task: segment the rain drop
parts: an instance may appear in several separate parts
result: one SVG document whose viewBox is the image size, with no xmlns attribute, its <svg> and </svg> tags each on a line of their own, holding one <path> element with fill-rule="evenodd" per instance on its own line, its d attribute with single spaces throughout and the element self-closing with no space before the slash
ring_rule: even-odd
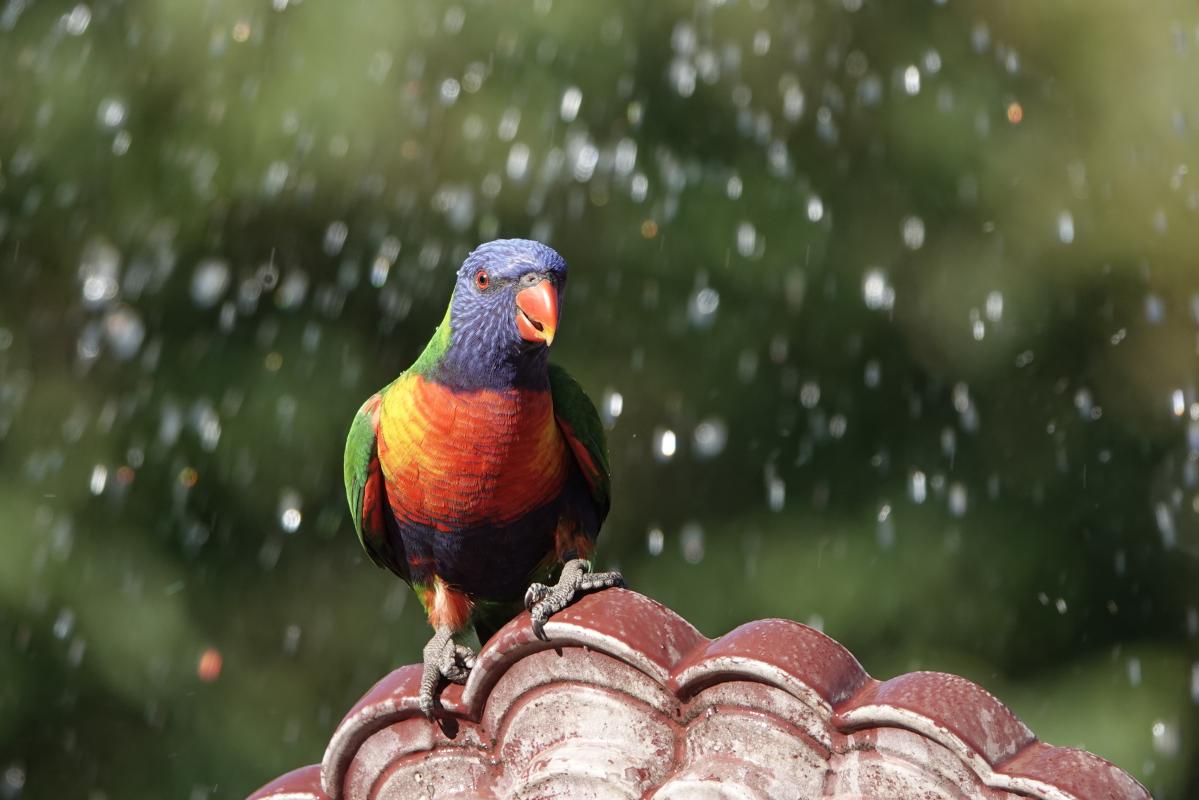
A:
<svg viewBox="0 0 1199 800">
<path fill-rule="evenodd" d="M 894 544 L 895 538 L 895 528 L 890 504 L 885 504 L 880 507 L 877 516 L 877 524 L 876 537 L 880 548 L 887 550 L 891 549 Z"/>
<path fill-rule="evenodd" d="M 529 147 L 519 142 L 512 145 L 509 151 L 506 166 L 506 170 L 510 179 L 517 182 L 523 181 L 527 174 L 530 158 L 530 152 Z"/>
<path fill-rule="evenodd" d="M 756 250 L 758 241 L 758 235 L 755 226 L 750 222 L 746 221 L 739 224 L 736 233 L 736 244 L 738 253 L 742 256 L 747 258 L 753 256 Z"/>
<path fill-rule="evenodd" d="M 688 318 L 693 325 L 698 328 L 707 328 L 713 324 L 716 312 L 720 303 L 720 294 L 714 289 L 707 286 L 693 293 L 688 306 Z"/>
<path fill-rule="evenodd" d="M 1057 234 L 1060 241 L 1065 244 L 1070 244 L 1074 241 L 1075 235 L 1075 230 L 1073 216 L 1069 211 L 1063 211 L 1059 213 L 1057 220 Z"/>
<path fill-rule="evenodd" d="M 138 353 L 145 338 L 146 332 L 144 323 L 136 311 L 127 306 L 119 306 L 106 313 L 103 322 L 105 338 L 112 353 L 120 360 L 128 360 Z"/>
<path fill-rule="evenodd" d="M 327 226 L 323 240 L 323 249 L 326 254 L 330 256 L 335 256 L 340 253 L 345 243 L 348 236 L 348 227 L 346 223 L 340 220 L 335 220 Z"/>
<path fill-rule="evenodd" d="M 562 120 L 566 122 L 571 122 L 575 120 L 579 111 L 583 97 L 581 89 L 576 86 L 571 86 L 566 89 L 562 96 L 560 104 L 560 115 Z"/>
<path fill-rule="evenodd" d="M 908 216 L 903 221 L 901 227 L 901 234 L 905 247 L 911 250 L 917 250 L 923 245 L 925 238 L 925 227 L 921 218 L 916 216 Z"/>
<path fill-rule="evenodd" d="M 664 546 L 664 533 L 660 527 L 655 526 L 650 529 L 647 534 L 647 550 L 650 555 L 657 556 L 662 553 Z"/>
<path fill-rule="evenodd" d="M 905 92 L 910 96 L 918 94 L 921 88 L 921 78 L 919 68 L 915 65 L 910 65 L 903 71 L 903 87 Z"/>
<path fill-rule="evenodd" d="M 81 282 L 81 289 L 84 305 L 90 308 L 97 308 L 103 306 L 116 297 L 118 290 L 118 280 L 120 268 L 120 252 L 110 242 L 96 237 L 87 243 L 82 252 L 78 274 Z"/>
<path fill-rule="evenodd" d="M 230 269 L 228 263 L 222 260 L 210 258 L 198 263 L 193 273 L 191 284 L 191 296 L 196 305 L 202 308 L 211 308 L 222 298 L 230 283 Z"/>
<path fill-rule="evenodd" d="M 673 430 L 660 428 L 655 431 L 654 438 L 654 458 L 660 462 L 668 462 L 674 457 L 677 447 L 677 437 Z"/>
<path fill-rule="evenodd" d="M 818 222 L 824 217 L 824 206 L 820 197 L 813 195 L 808 198 L 806 212 L 809 221 L 814 222 Z"/>
<path fill-rule="evenodd" d="M 688 522 L 683 528 L 680 534 L 680 540 L 683 557 L 688 564 L 697 564 L 703 560 L 705 554 L 704 535 L 703 529 L 697 522 Z"/>
<path fill-rule="evenodd" d="M 767 498 L 768 506 L 771 511 L 778 512 L 784 508 L 786 497 L 786 489 L 784 481 L 780 478 L 776 476 L 772 476 L 767 479 Z"/>
<path fill-rule="evenodd" d="M 967 491 L 964 485 L 958 482 L 955 482 L 950 485 L 948 495 L 948 504 L 950 513 L 956 517 L 963 517 L 967 511 L 968 499 Z"/>
<path fill-rule="evenodd" d="M 127 113 L 126 105 L 118 98 L 106 98 L 100 102 L 97 112 L 97 120 L 102 127 L 112 129 L 117 129 L 124 123 Z"/>
<path fill-rule="evenodd" d="M 1004 297 L 1001 291 L 992 291 L 987 296 L 985 300 L 984 311 L 987 320 L 993 323 L 997 323 L 1002 319 L 1004 310 Z"/>
<path fill-rule="evenodd" d="M 895 301 L 895 290 L 889 283 L 885 272 L 878 268 L 872 268 L 865 273 L 862 285 L 863 299 L 868 309 L 889 311 L 893 308 Z"/>
<path fill-rule="evenodd" d="M 87 5 L 80 3 L 75 6 L 68 14 L 64 16 L 64 25 L 67 33 L 73 36 L 80 36 L 84 34 L 88 28 L 90 24 L 92 16 L 90 9 Z"/>
<path fill-rule="evenodd" d="M 299 493 L 293 489 L 285 488 L 281 493 L 278 508 L 281 529 L 287 534 L 295 533 L 299 529 L 302 520 L 301 507 L 301 499 Z"/>
<path fill-rule="evenodd" d="M 99 495 L 103 493 L 107 483 L 108 475 L 108 470 L 106 466 L 102 464 L 96 464 L 93 468 L 89 484 L 89 489 L 93 495 Z"/>
<path fill-rule="evenodd" d="M 909 477 L 909 495 L 912 501 L 916 504 L 920 504 L 924 503 L 927 497 L 927 481 L 925 473 L 920 470 L 913 470 Z"/>
<path fill-rule="evenodd" d="M 701 458 L 711 458 L 717 456 L 724 450 L 728 436 L 727 428 L 724 422 L 717 418 L 710 418 L 699 423 L 694 430 L 693 439 L 695 453 Z"/>
</svg>

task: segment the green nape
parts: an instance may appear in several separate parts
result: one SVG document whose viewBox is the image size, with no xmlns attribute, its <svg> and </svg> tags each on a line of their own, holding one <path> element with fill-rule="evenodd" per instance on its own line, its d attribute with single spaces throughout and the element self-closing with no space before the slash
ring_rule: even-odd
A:
<svg viewBox="0 0 1199 800">
<path fill-rule="evenodd" d="M 437 365 L 444 354 L 449 347 L 451 338 L 451 312 L 453 301 L 453 294 L 449 302 L 445 314 L 441 322 L 423 351 L 410 368 L 409 371 L 418 374 L 425 375 Z"/>
</svg>

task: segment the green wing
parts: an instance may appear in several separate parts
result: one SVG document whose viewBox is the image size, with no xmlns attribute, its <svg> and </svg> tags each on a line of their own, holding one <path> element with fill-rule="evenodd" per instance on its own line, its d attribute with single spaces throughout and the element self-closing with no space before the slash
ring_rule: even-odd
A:
<svg viewBox="0 0 1199 800">
<path fill-rule="evenodd" d="M 390 569 L 405 580 L 409 580 L 406 560 L 399 538 L 388 536 L 388 524 L 391 512 L 388 505 L 384 478 L 378 457 L 377 434 L 379 415 L 384 389 L 367 400 L 355 415 L 348 435 L 344 458 L 344 479 L 347 497 L 356 532 L 363 547 L 376 565 Z"/>
<path fill-rule="evenodd" d="M 601 421 L 594 405 L 579 384 L 561 367 L 550 363 L 548 373 L 555 416 L 595 500 L 599 523 L 608 515 L 610 504 L 610 473 L 606 439 Z"/>
</svg>

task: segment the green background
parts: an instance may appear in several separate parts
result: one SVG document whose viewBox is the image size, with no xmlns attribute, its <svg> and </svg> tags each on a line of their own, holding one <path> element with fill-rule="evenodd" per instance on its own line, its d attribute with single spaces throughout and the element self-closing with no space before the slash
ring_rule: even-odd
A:
<svg viewBox="0 0 1199 800">
<path fill-rule="evenodd" d="M 239 798 L 280 772 L 318 760 L 332 728 L 352 702 L 391 667 L 415 661 L 429 632 L 405 586 L 365 560 L 350 530 L 340 479 L 341 447 L 354 409 L 413 359 L 442 315 L 456 266 L 474 244 L 499 236 L 532 236 L 554 245 L 573 269 L 554 358 L 579 377 L 609 420 L 615 496 L 599 559 L 713 636 L 755 617 L 782 616 L 817 625 L 849 647 L 875 677 L 923 668 L 959 672 L 998 694 L 1048 742 L 1089 748 L 1134 773 L 1159 799 L 1199 797 L 1199 174 L 1199 14 L 1192 2 L 772 0 L 629 3 L 142 0 L 81 4 L 6 0 L 0 21 L 0 798 Z M 220 676 L 200 680 L 201 655 L 220 652 Z"/>
</svg>

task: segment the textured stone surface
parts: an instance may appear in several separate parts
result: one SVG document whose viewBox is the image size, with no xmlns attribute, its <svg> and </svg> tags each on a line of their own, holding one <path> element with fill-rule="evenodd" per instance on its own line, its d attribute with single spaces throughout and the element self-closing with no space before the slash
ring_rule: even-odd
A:
<svg viewBox="0 0 1199 800">
<path fill-rule="evenodd" d="M 1010 710 L 980 687 L 958 676 L 920 671 L 881 682 L 869 677 L 850 653 L 824 634 L 789 620 L 765 620 L 747 624 L 714 641 L 704 638 L 687 622 L 650 599 L 626 590 L 609 590 L 583 598 L 547 623 L 548 645 L 532 636 L 527 614 L 512 621 L 484 647 L 466 686 L 449 686 L 441 695 L 443 712 L 436 724 L 425 720 L 416 705 L 420 666 L 401 667 L 380 681 L 350 710 L 331 738 L 322 763 L 289 773 L 252 794 L 251 800 L 399 800 L 435 797 L 459 800 L 651 798 L 655 800 L 893 799 L 964 800 L 1152 800 L 1129 775 L 1091 753 L 1042 744 Z"/>
</svg>

